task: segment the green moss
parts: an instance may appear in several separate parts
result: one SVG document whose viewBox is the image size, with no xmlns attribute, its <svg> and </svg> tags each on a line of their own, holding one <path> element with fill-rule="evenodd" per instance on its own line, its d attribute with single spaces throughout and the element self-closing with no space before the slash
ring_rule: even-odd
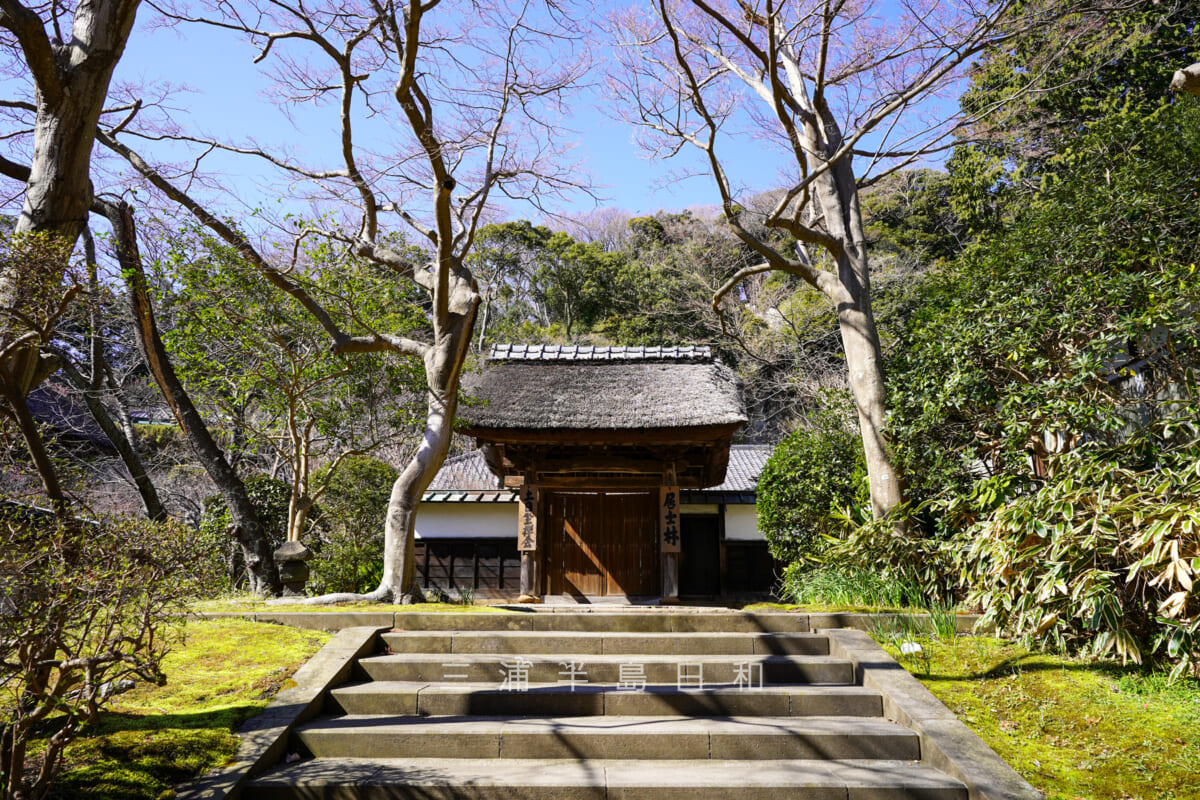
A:
<svg viewBox="0 0 1200 800">
<path fill-rule="evenodd" d="M 163 664 L 168 678 L 165 686 L 142 685 L 114 700 L 100 722 L 67 748 L 65 767 L 57 786 L 60 794 L 92 800 L 141 800 L 171 795 L 173 786 L 228 763 L 238 748 L 238 738 L 233 732 L 247 719 L 263 710 L 284 682 L 330 638 L 331 634 L 235 620 L 189 622 L 184 637 Z"/>
<path fill-rule="evenodd" d="M 1165 678 L 1105 662 L 1094 662 L 1032 652 L 1005 640 L 974 637 L 945 641 L 920 640 L 924 653 L 902 659 L 906 667 L 1013 767 L 1051 800 L 1140 798 L 1159 800 L 1181 800 L 1195 797 L 1200 776 L 1200 683 L 1193 681 L 1167 687 Z"/>
<path fill-rule="evenodd" d="M 469 605 L 438 603 L 425 603 L 402 605 L 356 602 L 331 605 L 309 605 L 297 603 L 271 604 L 260 598 L 249 596 L 195 602 L 191 609 L 198 613 L 268 613 L 272 612 L 355 613 L 381 612 L 386 613 L 409 612 L 464 613 L 517 613 L 505 608 L 485 605 Z"/>
<path fill-rule="evenodd" d="M 838 613 L 893 613 L 897 612 L 928 613 L 927 609 L 915 607 L 885 606 L 861 604 L 837 604 L 817 603 L 795 604 L 763 602 L 744 606 L 741 610 L 753 612 Z"/>
</svg>

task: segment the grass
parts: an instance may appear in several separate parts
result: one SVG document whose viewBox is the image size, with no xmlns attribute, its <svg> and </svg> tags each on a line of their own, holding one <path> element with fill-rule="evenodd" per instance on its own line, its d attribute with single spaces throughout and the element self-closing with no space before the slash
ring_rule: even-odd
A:
<svg viewBox="0 0 1200 800">
<path fill-rule="evenodd" d="M 904 606 L 874 605 L 860 602 L 856 603 L 819 602 L 793 603 L 761 602 L 743 606 L 741 610 L 753 612 L 791 612 L 802 613 L 806 612 L 827 613 L 873 613 L 882 612 L 889 613 L 898 612 L 927 613 L 928 609 L 921 606 Z"/>
<path fill-rule="evenodd" d="M 1164 676 L 1105 662 L 1086 661 L 1033 652 L 1006 640 L 977 637 L 942 640 L 921 638 L 922 653 L 900 657 L 896 641 L 884 646 L 990 746 L 1051 800 L 1182 800 L 1196 797 L 1200 780 L 1200 682 L 1192 681 L 1168 686 Z"/>
<path fill-rule="evenodd" d="M 164 667 L 169 681 L 162 687 L 145 684 L 113 700 L 99 725 L 67 747 L 63 772 L 56 786 L 55 796 L 99 800 L 150 800 L 173 797 L 172 787 L 228 763 L 238 748 L 238 737 L 233 733 L 243 721 L 263 710 L 284 682 L 332 636 L 326 633 L 235 620 L 188 622 L 184 640 L 168 655 Z"/>
</svg>

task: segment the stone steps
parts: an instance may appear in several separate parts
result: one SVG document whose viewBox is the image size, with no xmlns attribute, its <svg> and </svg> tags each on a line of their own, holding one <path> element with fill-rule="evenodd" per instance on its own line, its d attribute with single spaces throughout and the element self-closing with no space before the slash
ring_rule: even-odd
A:
<svg viewBox="0 0 1200 800">
<path fill-rule="evenodd" d="M 910 728 L 884 718 L 885 701 L 880 692 L 862 687 L 856 660 L 832 656 L 829 636 L 809 632 L 793 615 L 641 610 L 612 612 L 441 615 L 397 613 L 414 627 L 380 635 L 378 653 L 359 657 L 351 670 L 352 681 L 329 691 L 324 714 L 293 730 L 288 750 L 302 759 L 257 777 L 247 786 L 247 796 L 269 798 L 504 798 L 508 800 L 571 800 L 578 798 L 681 800 L 786 800 L 794 798 L 969 800 L 966 786 L 923 763 L 922 738 Z"/>
<path fill-rule="evenodd" d="M 576 717 L 497 717 L 401 718 L 389 716 L 350 716 L 323 720 L 299 729 L 297 737 L 311 756 L 318 758 L 420 758 L 446 757 L 484 759 L 507 758 L 664 759 L 863 759 L 916 760 L 920 757 L 918 736 L 912 731 L 882 719 L 826 717 L 753 717 L 693 718 L 677 716 L 629 717 L 604 716 Z"/>
<path fill-rule="evenodd" d="M 398 612 L 389 618 L 397 629 L 405 631 L 522 631 L 547 631 L 604 633 L 623 632 L 646 633 L 794 633 L 811 631 L 809 615 L 783 612 L 745 612 L 697 610 L 631 610 L 616 611 L 528 611 L 521 613 L 463 613 L 451 615 L 431 612 Z"/>
<path fill-rule="evenodd" d="M 651 716 L 673 714 L 684 716 L 816 716 L 882 717 L 882 702 L 879 693 L 855 685 L 767 686 L 750 691 L 737 687 L 713 687 L 680 693 L 676 686 L 648 685 L 645 691 L 631 691 L 614 684 L 592 683 L 572 689 L 558 683 L 530 684 L 526 692 L 499 691 L 494 683 L 444 683 L 392 681 L 369 681 L 335 688 L 331 693 L 332 711 L 349 715 L 468 716 L 511 716 L 521 714 L 543 716 Z"/>
<path fill-rule="evenodd" d="M 381 638 L 391 651 L 448 654 L 589 655 L 665 654 L 670 655 L 828 655 L 828 638 L 818 634 L 789 632 L 783 633 L 676 633 L 597 633 L 574 631 L 510 631 L 506 632 L 476 631 L 386 633 Z"/>
<path fill-rule="evenodd" d="M 934 769 L 914 762 L 879 761 L 777 760 L 674 760 L 670 761 L 550 759 L 315 759 L 258 778 L 251 787 L 255 800 L 377 800 L 399 798 L 411 800 L 649 800 L 968 800 L 965 786 Z"/>
<path fill-rule="evenodd" d="M 394 653 L 360 659 L 359 666 L 369 679 L 377 681 L 419 681 L 442 682 L 452 679 L 479 682 L 494 681 L 498 683 L 520 663 L 526 671 L 528 682 L 553 683 L 565 678 L 573 662 L 581 673 L 579 683 L 618 683 L 622 681 L 622 666 L 636 665 L 647 683 L 694 688 L 715 685 L 735 685 L 742 674 L 757 685 L 761 672 L 762 682 L 768 684 L 849 684 L 854 680 L 853 662 L 828 656 L 761 656 L 757 655 L 677 656 L 655 654 L 599 655 L 532 655 L 476 654 L 448 655 L 417 653 Z"/>
</svg>

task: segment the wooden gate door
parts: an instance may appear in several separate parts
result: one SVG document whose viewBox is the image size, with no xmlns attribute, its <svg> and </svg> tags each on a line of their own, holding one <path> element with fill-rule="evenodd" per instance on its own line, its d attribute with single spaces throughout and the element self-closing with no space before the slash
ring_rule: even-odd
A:
<svg viewBox="0 0 1200 800">
<path fill-rule="evenodd" d="M 547 494 L 545 513 L 547 541 L 544 568 L 549 594 L 574 596 L 651 595 L 658 593 L 657 496 L 651 493 L 608 494 L 604 495 L 551 492 Z"/>
</svg>

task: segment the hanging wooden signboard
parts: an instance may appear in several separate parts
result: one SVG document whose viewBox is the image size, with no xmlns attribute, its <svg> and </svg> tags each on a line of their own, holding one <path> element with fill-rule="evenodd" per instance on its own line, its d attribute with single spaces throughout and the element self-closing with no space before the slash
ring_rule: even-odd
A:
<svg viewBox="0 0 1200 800">
<path fill-rule="evenodd" d="M 519 488 L 519 511 L 518 550 L 522 552 L 537 551 L 538 528 L 536 512 L 537 498 L 537 492 L 533 487 L 526 485 Z"/>
<path fill-rule="evenodd" d="M 660 544 L 662 553 L 680 553 L 680 492 L 678 486 L 665 486 L 660 488 Z"/>
</svg>

